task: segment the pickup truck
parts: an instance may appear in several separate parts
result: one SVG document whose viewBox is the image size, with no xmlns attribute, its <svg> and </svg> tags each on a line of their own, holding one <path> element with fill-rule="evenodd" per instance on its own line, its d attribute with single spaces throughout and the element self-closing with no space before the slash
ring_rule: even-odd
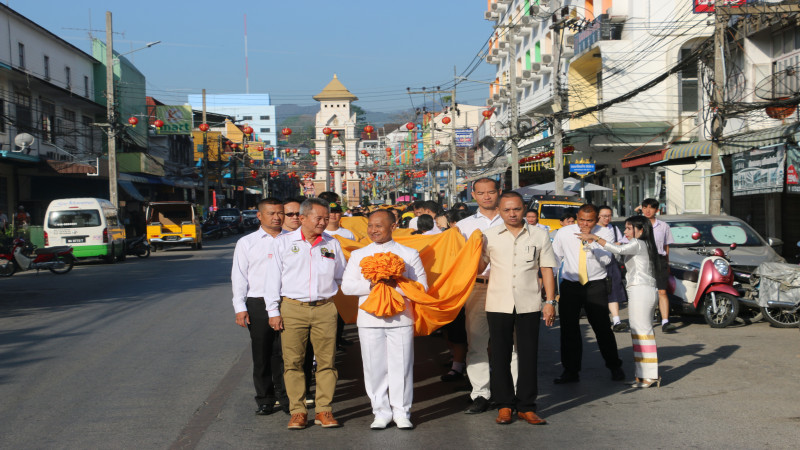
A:
<svg viewBox="0 0 800 450">
<path fill-rule="evenodd" d="M 191 202 L 175 201 L 165 201 L 148 203 L 146 210 L 146 235 L 153 249 L 162 249 L 169 246 L 188 245 L 194 250 L 202 249 L 202 234 L 200 218 Z"/>
</svg>

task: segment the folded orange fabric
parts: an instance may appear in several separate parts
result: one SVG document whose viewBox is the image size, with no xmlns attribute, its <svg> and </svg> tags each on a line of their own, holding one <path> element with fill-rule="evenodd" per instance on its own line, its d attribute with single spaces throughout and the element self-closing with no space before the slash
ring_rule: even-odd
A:
<svg viewBox="0 0 800 450">
<path fill-rule="evenodd" d="M 415 335 L 428 335 L 437 329 L 455 319 L 474 288 L 474 283 L 481 254 L 482 236 L 481 231 L 475 231 L 466 242 L 457 229 L 451 229 L 436 235 L 417 235 L 402 237 L 398 236 L 395 240 L 403 245 L 418 250 L 427 274 L 430 287 L 426 293 L 421 284 L 401 277 L 395 279 L 398 286 L 412 302 L 415 319 Z M 379 292 L 371 291 L 370 298 L 375 293 L 377 301 L 362 304 L 361 308 L 373 314 L 382 316 L 398 314 L 405 306 L 399 307 L 397 301 L 392 302 L 385 299 L 393 293 L 383 291 L 387 289 L 399 295 L 396 290 L 383 283 L 377 283 L 376 288 L 382 285 Z M 358 300 L 356 296 L 344 296 L 340 291 L 335 298 L 336 306 L 345 322 L 353 323 L 357 320 Z M 358 242 L 338 237 L 347 259 L 351 252 L 370 243 L 368 238 Z"/>
<path fill-rule="evenodd" d="M 397 290 L 388 285 L 384 281 L 405 279 L 402 275 L 405 268 L 405 263 L 401 257 L 389 252 L 382 252 L 363 258 L 360 263 L 361 271 L 365 279 L 375 284 L 366 300 L 359 308 L 378 317 L 388 317 L 396 315 L 405 310 L 405 303 L 403 298 Z"/>
</svg>

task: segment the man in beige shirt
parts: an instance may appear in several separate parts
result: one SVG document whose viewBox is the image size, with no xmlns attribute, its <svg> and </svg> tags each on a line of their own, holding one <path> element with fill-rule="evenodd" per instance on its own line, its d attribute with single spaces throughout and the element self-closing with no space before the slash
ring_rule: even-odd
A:
<svg viewBox="0 0 800 450">
<path fill-rule="evenodd" d="M 545 420 L 536 415 L 538 340 L 540 318 L 549 326 L 553 325 L 555 285 L 553 272 L 556 262 L 547 231 L 530 225 L 524 220 L 525 210 L 523 198 L 514 191 L 501 194 L 499 205 L 499 213 L 504 223 L 484 231 L 483 250 L 481 266 L 491 265 L 485 307 L 489 328 L 489 345 L 491 377 L 490 386 L 493 398 L 498 406 L 499 412 L 496 422 L 500 424 L 509 424 L 512 420 L 512 410 L 516 409 L 520 419 L 535 425 L 546 424 Z M 517 337 L 518 371 L 516 394 L 510 366 L 515 332 Z M 538 279 L 540 270 L 547 299 L 543 307 Z"/>
</svg>

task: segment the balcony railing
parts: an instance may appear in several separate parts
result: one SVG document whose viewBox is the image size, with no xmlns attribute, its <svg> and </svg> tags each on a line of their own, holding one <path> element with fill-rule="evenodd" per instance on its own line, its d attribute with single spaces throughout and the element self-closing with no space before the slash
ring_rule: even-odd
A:
<svg viewBox="0 0 800 450">
<path fill-rule="evenodd" d="M 578 33 L 575 38 L 575 54 L 580 54 L 592 47 L 596 42 L 606 40 L 621 40 L 623 23 L 610 23 L 608 14 L 604 14 L 597 17 L 582 31 Z"/>
</svg>

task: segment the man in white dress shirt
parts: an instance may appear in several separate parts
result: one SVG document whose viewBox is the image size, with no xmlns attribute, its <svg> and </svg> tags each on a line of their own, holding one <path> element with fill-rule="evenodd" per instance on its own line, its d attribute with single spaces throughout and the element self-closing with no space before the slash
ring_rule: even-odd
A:
<svg viewBox="0 0 800 450">
<path fill-rule="evenodd" d="M 405 309 L 400 313 L 390 317 L 378 317 L 359 308 L 357 319 L 364 371 L 365 388 L 371 401 L 374 418 L 371 429 L 384 429 L 392 420 L 401 429 L 411 429 L 410 412 L 413 396 L 413 372 L 414 352 L 413 348 L 414 322 L 413 310 L 407 298 L 394 280 L 385 280 L 386 284 L 398 290 L 405 300 Z M 359 306 L 365 302 L 374 285 L 362 275 L 360 264 L 363 258 L 379 253 L 391 252 L 405 261 L 404 278 L 421 283 L 427 290 L 427 279 L 419 254 L 416 250 L 401 245 L 392 240 L 392 232 L 396 227 L 393 214 L 385 210 L 376 210 L 369 217 L 367 234 L 374 243 L 352 252 L 345 271 L 341 287 L 345 295 L 359 295 Z"/>
<path fill-rule="evenodd" d="M 340 226 L 342 215 L 342 206 L 334 202 L 329 204 L 330 210 L 330 219 L 325 232 L 326 233 L 332 236 L 340 236 L 347 239 L 355 240 L 355 235 L 349 230 Z"/>
<path fill-rule="evenodd" d="M 283 235 L 275 241 L 266 269 L 267 282 L 264 295 L 271 327 L 276 330 L 284 330 L 281 337 L 284 366 L 284 380 L 292 414 L 288 429 L 304 429 L 307 425 L 307 410 L 305 400 L 306 386 L 303 368 L 307 343 L 310 338 L 315 354 L 317 363 L 316 380 L 316 408 L 315 423 L 324 427 L 338 427 L 339 423 L 334 419 L 331 407 L 338 375 L 335 366 L 335 343 L 337 310 L 332 298 L 337 293 L 346 263 L 341 247 L 336 239 L 324 233 L 329 219 L 329 204 L 318 198 L 309 198 L 300 205 L 300 216 L 301 226 L 295 231 Z"/>
<path fill-rule="evenodd" d="M 472 387 L 471 396 L 473 403 L 464 413 L 470 414 L 482 413 L 487 410 L 489 405 L 488 401 L 491 396 L 489 355 L 488 355 L 489 331 L 485 306 L 490 266 L 477 276 L 473 291 L 465 305 L 466 319 L 466 327 L 468 347 L 466 359 L 466 370 Z M 498 181 L 488 178 L 482 178 L 473 182 L 472 197 L 479 204 L 478 212 L 460 221 L 455 225 L 467 240 L 475 230 L 485 231 L 490 228 L 504 223 L 498 211 L 499 198 L 501 191 Z M 516 381 L 517 369 L 517 351 L 513 351 L 511 365 L 512 375 Z"/>
<path fill-rule="evenodd" d="M 553 242 L 553 250 L 557 258 L 563 262 L 562 277 L 559 305 L 560 323 L 562 375 L 554 380 L 555 384 L 578 383 L 582 356 L 582 334 L 579 326 L 580 312 L 583 309 L 594 332 L 601 353 L 614 381 L 624 380 L 624 373 L 621 368 L 622 362 L 619 357 L 615 338 L 608 315 L 607 268 L 613 256 L 596 242 L 582 242 L 575 233 L 591 233 L 601 237 L 608 242 L 614 242 L 614 238 L 609 229 L 598 225 L 598 207 L 586 203 L 578 211 L 576 224 L 566 226 L 558 230 Z"/>
<path fill-rule="evenodd" d="M 289 408 L 283 381 L 283 365 L 280 334 L 269 326 L 267 311 L 263 297 L 266 280 L 264 274 L 267 262 L 267 256 L 271 251 L 274 240 L 281 234 L 284 215 L 282 202 L 272 197 L 259 201 L 257 217 L 262 225 L 257 230 L 239 239 L 235 248 L 231 276 L 236 325 L 248 328 L 250 334 L 253 363 L 253 379 L 256 392 L 257 415 L 267 415 L 273 412 L 276 400 L 280 402 L 282 409 L 288 414 Z"/>
</svg>

